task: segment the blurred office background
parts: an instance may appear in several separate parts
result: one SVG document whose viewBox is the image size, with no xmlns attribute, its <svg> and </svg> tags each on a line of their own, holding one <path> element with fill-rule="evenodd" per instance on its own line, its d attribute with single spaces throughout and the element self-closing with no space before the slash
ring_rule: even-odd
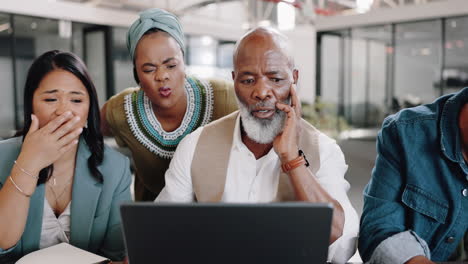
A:
<svg viewBox="0 0 468 264">
<path fill-rule="evenodd" d="M 384 118 L 402 108 L 427 103 L 442 95 L 455 92 L 468 85 L 468 1 L 462 0 L 196 0 L 2 0 L 0 6 L 0 75 L 2 96 L 0 96 L 0 137 L 7 138 L 23 125 L 22 93 L 28 68 L 36 56 L 52 49 L 75 52 L 86 62 L 97 88 L 101 104 L 109 97 L 126 88 L 134 85 L 132 66 L 126 47 L 125 36 L 127 28 L 137 17 L 139 11 L 153 7 L 165 8 L 179 15 L 185 30 L 187 42 L 186 61 L 189 73 L 204 77 L 215 77 L 229 79 L 232 66 L 232 54 L 236 40 L 248 29 L 257 25 L 270 25 L 278 28 L 290 38 L 294 46 L 293 54 L 300 72 L 299 94 L 303 102 L 304 117 L 320 129 L 336 139 L 344 151 L 349 167 L 346 177 L 351 184 L 350 197 L 358 212 L 362 213 L 362 190 L 369 179 L 375 156 L 375 137 Z"/>
</svg>

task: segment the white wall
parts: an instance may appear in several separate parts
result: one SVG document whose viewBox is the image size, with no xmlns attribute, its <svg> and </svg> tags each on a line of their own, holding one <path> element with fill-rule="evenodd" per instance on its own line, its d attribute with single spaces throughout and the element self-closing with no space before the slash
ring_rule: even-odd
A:
<svg viewBox="0 0 468 264">
<path fill-rule="evenodd" d="M 301 100 L 306 102 L 313 103 L 315 99 L 315 92 L 316 56 L 316 30 L 310 25 L 306 25 L 298 27 L 291 31 L 284 32 L 285 34 L 290 40 L 293 46 L 293 54 L 295 61 L 296 68 L 299 69 L 299 73 L 298 94 Z"/>
</svg>

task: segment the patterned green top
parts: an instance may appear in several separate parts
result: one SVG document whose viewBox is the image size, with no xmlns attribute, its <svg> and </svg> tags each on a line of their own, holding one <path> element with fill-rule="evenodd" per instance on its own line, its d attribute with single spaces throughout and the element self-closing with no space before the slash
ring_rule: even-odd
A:
<svg viewBox="0 0 468 264">
<path fill-rule="evenodd" d="M 135 201 L 153 201 L 165 185 L 164 176 L 177 145 L 183 137 L 200 126 L 229 114 L 238 109 L 232 82 L 221 80 L 212 79 L 205 82 L 193 77 L 188 77 L 185 84 L 188 102 L 184 120 L 179 128 L 171 132 L 164 131 L 154 114 L 150 101 L 139 87 L 127 88 L 107 101 L 106 106 L 106 120 L 115 139 L 119 146 L 126 147 L 131 151 L 134 163 L 135 173 Z"/>
<path fill-rule="evenodd" d="M 213 93 L 210 84 L 190 77 L 185 80 L 185 86 L 187 97 L 187 109 L 181 125 L 176 130 L 166 133 L 157 119 L 152 108 L 152 104 L 149 98 L 144 94 L 143 90 L 125 96 L 125 110 L 128 124 L 135 138 L 149 150 L 154 153 L 164 158 L 172 158 L 176 148 L 180 141 L 187 135 L 200 126 L 206 125 L 210 122 L 213 112 Z"/>
</svg>

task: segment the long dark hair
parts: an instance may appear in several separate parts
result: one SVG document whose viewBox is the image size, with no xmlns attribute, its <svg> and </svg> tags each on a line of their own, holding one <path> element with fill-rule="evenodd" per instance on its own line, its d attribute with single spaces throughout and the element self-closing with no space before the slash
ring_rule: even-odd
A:
<svg viewBox="0 0 468 264">
<path fill-rule="evenodd" d="M 62 52 L 57 50 L 53 50 L 43 54 L 34 61 L 29 70 L 26 81 L 24 93 L 24 127 L 22 133 L 25 137 L 31 126 L 31 115 L 33 112 L 33 97 L 35 91 L 44 77 L 53 70 L 60 69 L 70 72 L 80 80 L 86 88 L 90 99 L 90 106 L 88 114 L 88 119 L 87 128 L 84 128 L 82 135 L 86 143 L 90 150 L 91 154 L 88 160 L 88 167 L 94 178 L 103 183 L 103 177 L 97 167 L 102 163 L 104 154 L 104 148 L 103 137 L 100 131 L 100 119 L 99 106 L 95 87 L 85 65 L 80 58 L 73 54 L 68 52 Z M 44 183 L 50 178 L 53 173 L 53 164 L 40 170 L 38 185 Z"/>
</svg>

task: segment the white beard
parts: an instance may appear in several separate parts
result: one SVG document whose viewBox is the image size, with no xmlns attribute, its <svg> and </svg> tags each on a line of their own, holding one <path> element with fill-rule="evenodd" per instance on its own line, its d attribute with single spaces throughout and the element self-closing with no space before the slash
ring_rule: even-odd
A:
<svg viewBox="0 0 468 264">
<path fill-rule="evenodd" d="M 269 103 L 264 102 L 260 102 L 255 105 L 250 107 L 243 103 L 237 98 L 243 128 L 249 138 L 256 142 L 260 144 L 267 144 L 272 143 L 279 133 L 280 134 L 282 132 L 286 118 L 286 113 L 280 110 L 276 110 L 275 114 L 273 115 L 271 119 L 259 119 L 252 115 L 251 111 L 258 107 L 267 107 L 276 108 L 275 106 Z M 289 104 L 289 99 L 285 102 L 285 103 Z"/>
</svg>

